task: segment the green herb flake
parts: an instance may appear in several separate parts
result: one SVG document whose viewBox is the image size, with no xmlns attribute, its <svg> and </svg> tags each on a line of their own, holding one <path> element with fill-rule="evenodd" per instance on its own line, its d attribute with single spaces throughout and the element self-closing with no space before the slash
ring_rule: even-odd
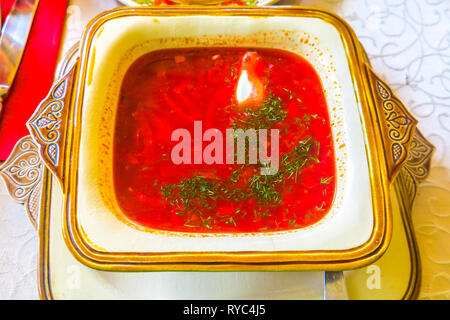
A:
<svg viewBox="0 0 450 320">
<path fill-rule="evenodd" d="M 299 226 L 296 222 L 296 220 L 289 220 L 289 225 L 296 227 L 300 227 Z"/>
<path fill-rule="evenodd" d="M 323 184 L 329 184 L 333 178 L 334 177 L 323 178 L 322 176 L 320 183 Z"/>
<path fill-rule="evenodd" d="M 293 92 L 286 88 L 283 88 L 283 90 L 287 92 L 288 94 L 289 92 L 289 96 L 290 100 L 292 100 L 295 94 Z"/>
<path fill-rule="evenodd" d="M 283 107 L 283 102 L 281 98 L 277 97 L 270 96 L 262 102 L 262 105 L 257 108 L 252 107 L 244 108 L 246 109 L 238 114 L 238 118 L 234 119 L 232 124 L 235 129 L 238 128 L 247 129 L 249 128 L 266 129 L 271 127 L 275 124 L 284 121 L 287 115 L 287 111 Z"/>
</svg>

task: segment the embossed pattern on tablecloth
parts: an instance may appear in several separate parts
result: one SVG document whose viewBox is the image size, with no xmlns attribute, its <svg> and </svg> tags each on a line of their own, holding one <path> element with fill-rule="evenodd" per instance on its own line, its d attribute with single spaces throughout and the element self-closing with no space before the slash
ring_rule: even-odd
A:
<svg viewBox="0 0 450 320">
<path fill-rule="evenodd" d="M 301 1 L 286 0 L 279 3 L 284 5 L 293 4 L 309 5 L 329 9 L 342 17 L 352 26 L 369 55 L 375 72 L 388 83 L 398 96 L 419 120 L 419 127 L 427 138 L 438 148 L 432 162 L 433 167 L 431 179 L 419 189 L 418 202 L 414 205 L 413 216 L 422 255 L 428 264 L 424 265 L 423 291 L 420 298 L 450 298 L 450 255 L 448 251 L 441 251 L 437 254 L 432 246 L 448 243 L 450 231 L 447 226 L 449 212 L 448 203 L 443 200 L 449 195 L 448 174 L 450 162 L 450 1 L 446 0 L 311 0 Z M 0 299 L 23 298 L 38 298 L 36 269 L 38 244 L 38 239 L 21 206 L 7 199 L 3 185 L 0 189 Z M 119 4 L 113 0 L 92 1 L 88 0 L 73 0 L 68 10 L 70 23 L 67 23 L 66 40 L 62 49 L 67 50 L 78 38 L 87 20 L 102 8 L 108 9 Z M 426 197 L 437 187 L 442 193 L 433 192 L 434 198 Z M 436 275 L 432 270 L 439 270 Z"/>
<path fill-rule="evenodd" d="M 4 182 L 0 182 L 0 299 L 36 299 L 38 295 L 36 274 L 38 254 L 38 237 L 25 212 L 23 206 L 11 201 L 3 183 Z"/>
</svg>

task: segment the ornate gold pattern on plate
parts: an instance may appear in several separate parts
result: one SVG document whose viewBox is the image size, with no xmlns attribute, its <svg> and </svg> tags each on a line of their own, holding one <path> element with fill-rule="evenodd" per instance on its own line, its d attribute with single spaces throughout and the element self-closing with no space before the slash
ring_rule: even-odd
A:
<svg viewBox="0 0 450 320">
<path fill-rule="evenodd" d="M 401 168 L 408 155 L 409 146 L 412 140 L 414 131 L 417 121 L 409 112 L 406 108 L 393 94 L 389 87 L 380 79 L 373 72 L 370 67 L 367 67 L 370 80 L 372 83 L 372 93 L 375 104 L 382 108 L 375 108 L 377 114 L 378 120 L 382 125 L 379 126 L 380 132 L 383 138 L 382 141 L 386 157 L 389 179 L 392 180 Z"/>
<path fill-rule="evenodd" d="M 424 138 L 420 131 L 416 129 L 411 143 L 410 148 L 406 162 L 399 174 L 401 180 L 404 188 L 404 197 L 408 202 L 408 210 L 410 210 L 417 193 L 418 184 L 424 180 L 428 176 L 431 162 L 431 157 L 435 149 L 433 145 Z"/>
<path fill-rule="evenodd" d="M 405 293 L 402 299 L 415 299 L 418 297 L 422 279 L 422 269 L 420 255 L 411 217 L 412 206 L 416 197 L 419 183 L 426 179 L 429 174 L 432 154 L 436 148 L 426 140 L 418 129 L 416 129 L 413 136 L 405 165 L 401 169 L 397 177 L 395 187 L 395 192 L 397 192 L 398 202 L 402 208 L 401 212 L 404 231 L 406 236 L 410 259 L 411 271 L 409 280 L 409 284 Z"/>
<path fill-rule="evenodd" d="M 32 136 L 39 146 L 39 150 L 41 157 L 44 162 L 52 171 L 56 175 L 61 183 L 63 179 L 63 165 L 64 159 L 62 159 L 66 146 L 67 121 L 68 117 L 65 106 L 69 103 L 71 97 L 73 74 L 76 68 L 73 68 L 55 84 L 46 99 L 43 100 L 27 123 L 27 126 Z"/>
<path fill-rule="evenodd" d="M 429 172 L 430 168 L 430 162 L 432 154 L 435 149 L 434 146 L 425 139 L 419 130 L 416 130 L 412 141 L 410 147 L 410 149 L 407 160 L 405 165 L 405 169 L 410 172 L 418 182 L 422 182 L 427 176 Z"/>
<path fill-rule="evenodd" d="M 41 190 L 41 185 L 43 166 L 38 150 L 38 146 L 29 135 L 18 141 L 9 157 L 0 167 L 0 174 L 4 179 L 8 191 L 11 197 L 16 201 L 24 204 L 29 218 L 34 227 L 37 228 L 37 224 L 39 211 L 39 205 Z"/>
</svg>

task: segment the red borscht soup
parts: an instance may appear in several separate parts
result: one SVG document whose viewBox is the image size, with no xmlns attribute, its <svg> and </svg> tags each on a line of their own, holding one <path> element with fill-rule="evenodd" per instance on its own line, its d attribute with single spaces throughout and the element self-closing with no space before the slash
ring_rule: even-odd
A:
<svg viewBox="0 0 450 320">
<path fill-rule="evenodd" d="M 326 101 L 320 79 L 310 63 L 296 54 L 282 50 L 261 48 L 226 48 L 190 48 L 159 50 L 144 55 L 132 64 L 122 82 L 115 125 L 113 166 L 115 195 L 121 210 L 132 221 L 142 226 L 162 230 L 201 233 L 231 233 L 280 231 L 302 228 L 316 223 L 326 215 L 333 203 L 336 179 L 333 140 Z M 243 144 L 239 150 L 237 133 L 244 133 Z M 263 146 L 270 160 L 264 162 L 260 156 Z M 238 161 L 237 149 L 244 153 L 245 161 Z M 251 144 L 250 137 L 256 138 L 256 142 Z"/>
</svg>

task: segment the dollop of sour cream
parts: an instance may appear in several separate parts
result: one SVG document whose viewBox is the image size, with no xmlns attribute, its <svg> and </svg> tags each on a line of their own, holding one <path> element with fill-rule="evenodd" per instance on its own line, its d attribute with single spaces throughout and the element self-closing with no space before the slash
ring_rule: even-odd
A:
<svg viewBox="0 0 450 320">
<path fill-rule="evenodd" d="M 261 104 L 265 98 L 266 95 L 265 88 L 266 81 L 264 75 L 264 62 L 261 56 L 257 52 L 249 51 L 243 55 L 239 72 L 239 76 L 236 88 L 236 100 L 239 107 L 244 107 L 257 106 Z"/>
</svg>

